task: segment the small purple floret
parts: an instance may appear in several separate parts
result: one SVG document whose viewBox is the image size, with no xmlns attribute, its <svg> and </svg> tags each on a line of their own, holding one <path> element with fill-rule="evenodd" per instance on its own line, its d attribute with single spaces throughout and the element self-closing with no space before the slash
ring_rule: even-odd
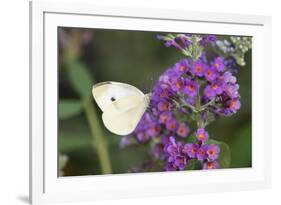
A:
<svg viewBox="0 0 281 205">
<path fill-rule="evenodd" d="M 225 67 L 223 58 L 221 57 L 217 57 L 216 59 L 215 57 L 214 63 L 213 61 L 212 66 L 216 71 L 221 72 L 223 71 Z"/>
<path fill-rule="evenodd" d="M 190 129 L 185 123 L 180 123 L 177 129 L 177 135 L 184 138 L 187 137 L 188 133 L 189 135 Z"/>
<path fill-rule="evenodd" d="M 210 144 L 212 145 L 208 145 L 207 152 L 206 150 L 208 157 L 208 159 L 211 161 L 213 161 L 217 159 L 219 154 L 220 150 L 219 146 L 214 144 Z"/>
<path fill-rule="evenodd" d="M 198 145 L 197 144 L 189 143 L 184 145 L 183 152 L 189 156 L 187 157 L 194 158 L 195 158 L 197 153 L 198 147 Z"/>
<path fill-rule="evenodd" d="M 205 162 L 203 165 L 203 169 L 218 169 L 219 167 L 219 163 L 216 161 L 213 161 L 209 162 Z"/>
<path fill-rule="evenodd" d="M 207 132 L 206 132 L 204 128 L 198 128 L 196 132 L 196 136 L 198 140 L 202 142 L 206 142 L 208 140 L 209 136 Z"/>
<path fill-rule="evenodd" d="M 207 154 L 207 149 L 208 145 L 204 145 L 202 146 L 198 149 L 196 154 L 197 158 L 199 161 L 203 161 L 203 160 L 207 159 L 208 155 Z"/>
<path fill-rule="evenodd" d="M 199 60 L 197 60 L 197 61 L 193 63 L 192 68 L 192 70 L 193 74 L 199 77 L 203 77 L 205 72 L 207 68 L 207 66 L 203 61 Z"/>
<path fill-rule="evenodd" d="M 197 94 L 199 90 L 199 83 L 197 81 L 193 80 L 187 78 L 185 84 L 185 92 L 188 96 L 193 97 L 195 97 Z"/>
</svg>

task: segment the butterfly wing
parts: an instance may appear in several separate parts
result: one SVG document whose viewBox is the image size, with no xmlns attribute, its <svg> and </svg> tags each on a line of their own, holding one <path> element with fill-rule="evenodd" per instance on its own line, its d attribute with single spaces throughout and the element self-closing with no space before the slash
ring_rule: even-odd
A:
<svg viewBox="0 0 281 205">
<path fill-rule="evenodd" d="M 92 92 L 95 100 L 103 112 L 102 118 L 105 126 L 110 131 L 118 135 L 125 135 L 129 134 L 133 132 L 146 109 L 149 101 L 149 95 L 145 95 L 139 90 L 133 86 L 124 83 L 114 82 L 102 82 L 94 85 Z"/>
<path fill-rule="evenodd" d="M 120 110 L 119 112 L 120 108 L 116 113 L 115 105 L 113 105 L 107 108 L 107 110 L 103 113 L 102 117 L 105 127 L 113 133 L 117 134 L 118 135 L 127 135 L 133 132 L 145 111 L 147 107 L 148 102 L 144 96 L 141 101 L 136 101 L 138 100 L 131 96 L 130 97 L 126 97 L 116 102 L 119 106 L 126 106 L 125 108 Z"/>
<path fill-rule="evenodd" d="M 129 97 L 127 96 L 132 96 L 139 101 L 143 100 L 144 95 L 140 90 L 135 87 L 128 84 L 116 82 L 108 81 L 106 82 L 102 82 L 97 84 L 93 86 L 92 93 L 95 100 L 98 105 L 104 113 L 108 106 L 113 105 L 111 104 L 118 101 L 122 98 Z M 115 106 L 115 109 L 122 109 L 121 106 Z"/>
</svg>

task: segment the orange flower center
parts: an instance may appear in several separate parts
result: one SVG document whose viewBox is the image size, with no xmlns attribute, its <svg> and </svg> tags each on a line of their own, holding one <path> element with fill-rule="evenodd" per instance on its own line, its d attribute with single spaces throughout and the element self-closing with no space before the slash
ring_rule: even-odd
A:
<svg viewBox="0 0 281 205">
<path fill-rule="evenodd" d="M 209 152 L 210 155 L 213 155 L 214 154 L 214 150 L 212 148 Z"/>
<path fill-rule="evenodd" d="M 164 108 L 164 110 L 168 110 L 169 106 L 169 105 L 166 101 L 163 106 Z"/>
<path fill-rule="evenodd" d="M 178 88 L 182 88 L 183 84 L 183 83 L 179 81 L 179 82 L 176 83 L 176 84 Z"/>
<path fill-rule="evenodd" d="M 202 72 L 202 67 L 200 66 L 196 66 L 196 71 L 198 72 Z"/>
<path fill-rule="evenodd" d="M 168 118 L 168 117 L 164 115 L 165 116 L 161 116 L 161 119 L 165 124 L 166 122 Z"/>
<path fill-rule="evenodd" d="M 192 149 L 192 153 L 196 153 L 197 149 L 195 147 L 193 148 Z"/>
<path fill-rule="evenodd" d="M 218 88 L 218 85 L 216 84 L 215 83 L 212 87 L 214 90 Z"/>
<path fill-rule="evenodd" d="M 212 163 L 210 162 L 207 163 L 207 168 L 210 169 L 214 168 L 213 167 Z"/>
<path fill-rule="evenodd" d="M 184 134 L 184 131 L 186 131 L 182 128 L 180 128 L 179 131 L 180 134 Z"/>
<path fill-rule="evenodd" d="M 220 64 L 216 63 L 213 65 L 217 68 L 220 66 L 218 65 Z"/>
<path fill-rule="evenodd" d="M 205 135 L 204 137 L 204 134 L 200 133 L 202 134 L 199 134 L 199 138 L 200 140 L 204 139 Z"/>
<path fill-rule="evenodd" d="M 233 100 L 231 103 L 231 108 L 235 108 L 236 104 L 235 100 L 234 102 Z"/>
<path fill-rule="evenodd" d="M 193 85 L 189 85 L 189 89 L 190 91 L 194 91 L 194 89 L 195 89 Z"/>
<path fill-rule="evenodd" d="M 184 72 L 185 68 L 183 65 L 181 66 L 180 67 L 180 71 L 183 72 Z"/>
<path fill-rule="evenodd" d="M 171 129 L 175 128 L 175 124 L 173 123 L 171 123 L 170 126 L 170 128 L 173 128 Z"/>
</svg>

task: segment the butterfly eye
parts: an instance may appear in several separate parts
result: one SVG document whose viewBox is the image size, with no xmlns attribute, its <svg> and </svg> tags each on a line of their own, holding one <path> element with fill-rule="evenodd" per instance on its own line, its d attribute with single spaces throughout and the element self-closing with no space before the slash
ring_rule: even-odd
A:
<svg viewBox="0 0 281 205">
<path fill-rule="evenodd" d="M 111 97 L 110 99 L 113 103 L 116 99 L 114 97 Z"/>
</svg>

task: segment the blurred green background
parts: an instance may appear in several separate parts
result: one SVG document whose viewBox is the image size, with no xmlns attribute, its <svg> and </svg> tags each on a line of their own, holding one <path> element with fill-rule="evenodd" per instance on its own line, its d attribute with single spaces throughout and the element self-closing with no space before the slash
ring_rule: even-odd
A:
<svg viewBox="0 0 281 205">
<path fill-rule="evenodd" d="M 120 149 L 119 145 L 121 137 L 113 134 L 106 130 L 101 121 L 101 112 L 91 97 L 91 86 L 97 82 L 108 81 L 124 82 L 137 87 L 145 93 L 149 93 L 160 75 L 184 56 L 173 48 L 165 48 L 162 42 L 156 39 L 156 32 L 125 31 L 97 29 L 63 28 L 61 26 L 58 30 L 59 68 L 59 133 L 58 140 L 59 166 L 58 174 L 66 176 L 89 175 L 108 173 L 109 168 L 114 173 L 127 173 L 130 168 L 140 165 L 149 158 L 148 147 L 143 145 Z M 238 113 L 230 117 L 222 117 L 208 126 L 208 131 L 212 139 L 223 141 L 229 145 L 231 152 L 231 168 L 250 167 L 251 161 L 251 50 L 245 55 L 246 66 L 240 68 L 237 77 L 240 88 L 241 102 L 242 106 Z M 109 156 L 111 167 L 100 164 L 102 149 L 97 148 L 104 145 L 108 147 Z M 228 36 L 220 36 L 221 40 Z"/>
</svg>

